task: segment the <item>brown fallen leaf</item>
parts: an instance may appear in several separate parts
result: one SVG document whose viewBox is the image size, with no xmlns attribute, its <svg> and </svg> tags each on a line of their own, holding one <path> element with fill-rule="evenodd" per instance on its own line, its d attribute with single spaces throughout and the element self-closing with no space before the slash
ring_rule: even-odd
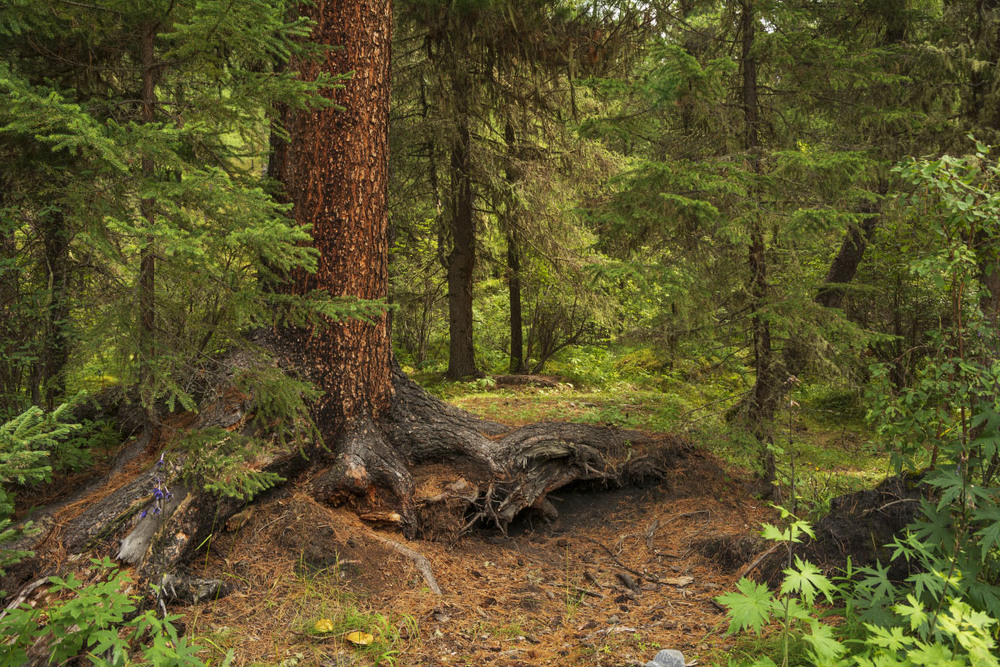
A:
<svg viewBox="0 0 1000 667">
<path fill-rule="evenodd" d="M 663 582 L 667 584 L 673 585 L 679 587 L 684 587 L 694 582 L 694 578 L 690 576 L 681 576 L 679 577 L 673 577 L 664 579 Z"/>
</svg>

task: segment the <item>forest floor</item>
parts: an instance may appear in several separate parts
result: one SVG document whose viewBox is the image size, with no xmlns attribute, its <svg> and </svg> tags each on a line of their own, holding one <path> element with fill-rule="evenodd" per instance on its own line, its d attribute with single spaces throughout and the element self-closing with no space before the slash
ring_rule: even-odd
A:
<svg viewBox="0 0 1000 667">
<path fill-rule="evenodd" d="M 483 665 L 643 665 L 662 648 L 681 649 L 689 663 L 716 664 L 756 648 L 725 636 L 728 621 L 713 598 L 730 589 L 764 544 L 747 539 L 748 551 L 724 562 L 711 558 L 710 538 L 755 536 L 762 521 L 774 520 L 775 510 L 754 496 L 752 478 L 738 462 L 748 454 L 722 436 L 685 435 L 691 445 L 666 481 L 650 488 L 621 490 L 565 489 L 550 496 L 560 513 L 554 524 L 530 517 L 512 526 L 508 536 L 493 530 L 477 530 L 450 541 L 411 540 L 405 544 L 428 559 L 444 595 L 432 594 L 410 558 L 401 555 L 384 540 L 404 541 L 401 536 L 363 524 L 352 511 L 321 506 L 305 494 L 279 495 L 234 521 L 206 547 L 198 574 L 232 581 L 237 591 L 222 599 L 180 609 L 187 632 L 221 655 L 233 648 L 237 665 Z M 512 425 L 540 419 L 599 420 L 605 415 L 627 415 L 628 427 L 649 426 L 657 411 L 635 396 L 610 400 L 607 392 L 592 395 L 573 389 L 478 390 L 449 398 L 460 407 Z M 877 453 L 865 449 L 862 433 L 792 423 L 790 451 L 798 453 L 802 495 L 826 495 L 866 484 L 877 475 Z"/>
</svg>

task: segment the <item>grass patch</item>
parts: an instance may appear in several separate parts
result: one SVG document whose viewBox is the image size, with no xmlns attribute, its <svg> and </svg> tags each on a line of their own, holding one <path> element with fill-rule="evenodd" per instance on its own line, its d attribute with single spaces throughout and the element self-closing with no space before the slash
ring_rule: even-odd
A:
<svg viewBox="0 0 1000 667">
<path fill-rule="evenodd" d="M 254 587 L 254 599 L 246 601 L 253 607 L 247 613 L 265 615 L 267 619 L 267 639 L 270 645 L 266 647 L 257 646 L 253 653 L 265 652 L 269 659 L 252 658 L 244 663 L 254 667 L 294 667 L 325 664 L 349 664 L 361 666 L 395 665 L 406 643 L 417 640 L 419 633 L 415 619 L 407 614 L 387 613 L 370 609 L 343 586 L 338 567 L 314 572 L 285 573 L 274 578 L 268 587 Z M 256 629 L 233 624 L 218 626 L 199 633 L 198 618 L 194 617 L 192 624 L 199 642 L 208 647 L 212 654 L 209 659 L 216 659 L 232 648 L 239 657 L 246 657 L 246 647 L 259 643 Z"/>
</svg>

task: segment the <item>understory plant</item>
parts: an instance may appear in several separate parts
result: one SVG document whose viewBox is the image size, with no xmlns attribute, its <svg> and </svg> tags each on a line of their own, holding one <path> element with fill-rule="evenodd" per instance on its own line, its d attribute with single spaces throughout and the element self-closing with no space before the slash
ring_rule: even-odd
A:
<svg viewBox="0 0 1000 667">
<path fill-rule="evenodd" d="M 89 579 L 97 579 L 96 583 L 86 584 L 71 573 L 65 578 L 51 577 L 47 594 L 57 600 L 43 609 L 23 605 L 9 611 L 0 621 L 0 641 L 5 649 L 0 654 L 0 667 L 15 667 L 29 662 L 29 654 L 42 650 L 47 654 L 50 664 L 61 665 L 77 660 L 85 660 L 90 664 L 110 667 L 150 665 L 160 667 L 188 665 L 203 666 L 207 664 L 197 656 L 203 649 L 179 634 L 173 623 L 179 616 L 168 614 L 161 618 L 153 610 L 136 614 L 138 596 L 127 592 L 132 580 L 128 573 L 120 571 L 106 556 L 103 560 L 93 559 Z M 234 660 L 231 650 L 220 664 L 228 665 Z"/>
<path fill-rule="evenodd" d="M 751 630 L 760 633 L 773 617 L 781 621 L 782 662 L 789 664 L 788 637 L 797 632 L 808 645 L 808 664 L 875 666 L 936 665 L 990 667 L 998 666 L 1000 619 L 1000 343 L 997 324 L 1000 311 L 1000 169 L 985 146 L 977 143 L 973 156 L 905 161 L 896 171 L 913 189 L 902 201 L 907 213 L 920 221 L 924 236 L 911 261 L 912 274 L 932 285 L 950 307 L 950 318 L 928 337 L 928 354 L 910 384 L 894 386 L 889 366 L 875 366 L 869 418 L 880 438 L 889 446 L 896 471 L 924 489 L 917 520 L 891 544 L 891 560 L 907 565 L 905 581 L 892 580 L 888 563 L 853 569 L 832 582 L 805 561 L 790 562 L 778 595 L 761 585 L 742 579 L 737 591 L 719 598 L 730 610 L 732 632 Z M 794 520 L 783 532 L 769 527 L 764 536 L 789 544 L 806 529 Z M 821 593 L 840 622 L 832 624 L 802 607 L 816 602 Z M 773 665 L 771 657 L 762 657 L 754 665 Z"/>
<path fill-rule="evenodd" d="M 63 440 L 79 425 L 69 422 L 74 403 L 66 403 L 49 414 L 35 405 L 16 417 L 0 425 L 0 546 L 12 542 L 31 529 L 31 522 L 17 527 L 13 526 L 11 516 L 14 510 L 12 485 L 30 485 L 48 481 L 51 477 L 50 454 L 64 446 Z M 4 569 L 30 554 L 22 550 L 3 548 L 0 552 L 0 575 L 4 574 Z"/>
</svg>

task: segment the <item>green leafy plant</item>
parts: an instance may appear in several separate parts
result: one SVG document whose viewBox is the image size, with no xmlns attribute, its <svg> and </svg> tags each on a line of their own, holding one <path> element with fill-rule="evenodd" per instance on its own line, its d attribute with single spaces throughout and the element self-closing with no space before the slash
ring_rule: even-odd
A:
<svg viewBox="0 0 1000 667">
<path fill-rule="evenodd" d="M 809 634 L 802 633 L 802 639 L 809 644 L 807 652 L 815 664 L 827 664 L 834 661 L 846 651 L 833 636 L 833 630 L 819 620 L 811 610 L 820 598 L 829 603 L 833 602 L 836 586 L 817 567 L 793 554 L 794 545 L 802 542 L 804 536 L 815 537 L 810 526 L 782 508 L 782 518 L 790 521 L 784 529 L 765 523 L 762 533 L 764 538 L 785 546 L 789 566 L 783 571 L 785 576 L 777 595 L 764 585 L 743 577 L 737 584 L 737 591 L 718 596 L 717 601 L 728 608 L 730 620 L 729 634 L 750 630 L 759 635 L 772 620 L 777 620 L 781 625 L 782 666 L 789 665 L 790 643 L 793 633 L 808 628 Z"/>
<path fill-rule="evenodd" d="M 120 571 L 106 556 L 103 560 L 92 559 L 91 577 L 100 581 L 87 585 L 71 574 L 64 578 L 51 576 L 49 592 L 58 600 L 44 608 L 24 606 L 10 610 L 0 622 L 0 634 L 5 648 L 0 667 L 15 667 L 28 661 L 28 649 L 43 644 L 52 664 L 64 664 L 75 659 L 88 658 L 91 664 L 113 667 L 151 665 L 158 667 L 190 665 L 194 667 L 206 664 L 197 656 L 202 648 L 179 635 L 173 623 L 179 616 L 169 614 L 160 619 L 152 610 L 137 614 L 137 596 L 122 592 L 132 583 L 128 573 Z M 233 660 L 231 651 L 221 664 L 228 665 Z"/>
<path fill-rule="evenodd" d="M 783 663 L 788 664 L 788 637 L 794 623 L 810 625 L 808 660 L 814 665 L 903 666 L 917 665 L 996 666 L 1000 600 L 1000 365 L 996 361 L 1000 340 L 995 324 L 1000 231 L 1000 168 L 979 143 L 973 156 L 904 161 L 896 170 L 915 190 L 903 200 L 913 216 L 920 216 L 929 233 L 926 243 L 913 258 L 910 271 L 935 289 L 950 308 L 950 321 L 929 334 L 929 351 L 914 371 L 911 382 L 901 386 L 891 366 L 875 366 L 868 417 L 890 450 L 897 472 L 907 472 L 906 483 L 924 487 L 920 517 L 891 544 L 891 561 L 907 563 L 910 573 L 903 582 L 894 581 L 886 564 L 849 570 L 833 585 L 815 568 L 799 559 L 787 569 L 779 594 L 751 582 L 741 581 L 737 591 L 718 598 L 731 609 L 731 632 L 748 629 L 760 632 L 773 617 L 782 623 Z M 815 601 L 820 596 L 841 605 L 845 622 L 836 628 L 820 623 L 797 603 Z M 788 529 L 765 528 L 765 537 L 790 545 L 802 529 L 793 522 Z"/>
</svg>

